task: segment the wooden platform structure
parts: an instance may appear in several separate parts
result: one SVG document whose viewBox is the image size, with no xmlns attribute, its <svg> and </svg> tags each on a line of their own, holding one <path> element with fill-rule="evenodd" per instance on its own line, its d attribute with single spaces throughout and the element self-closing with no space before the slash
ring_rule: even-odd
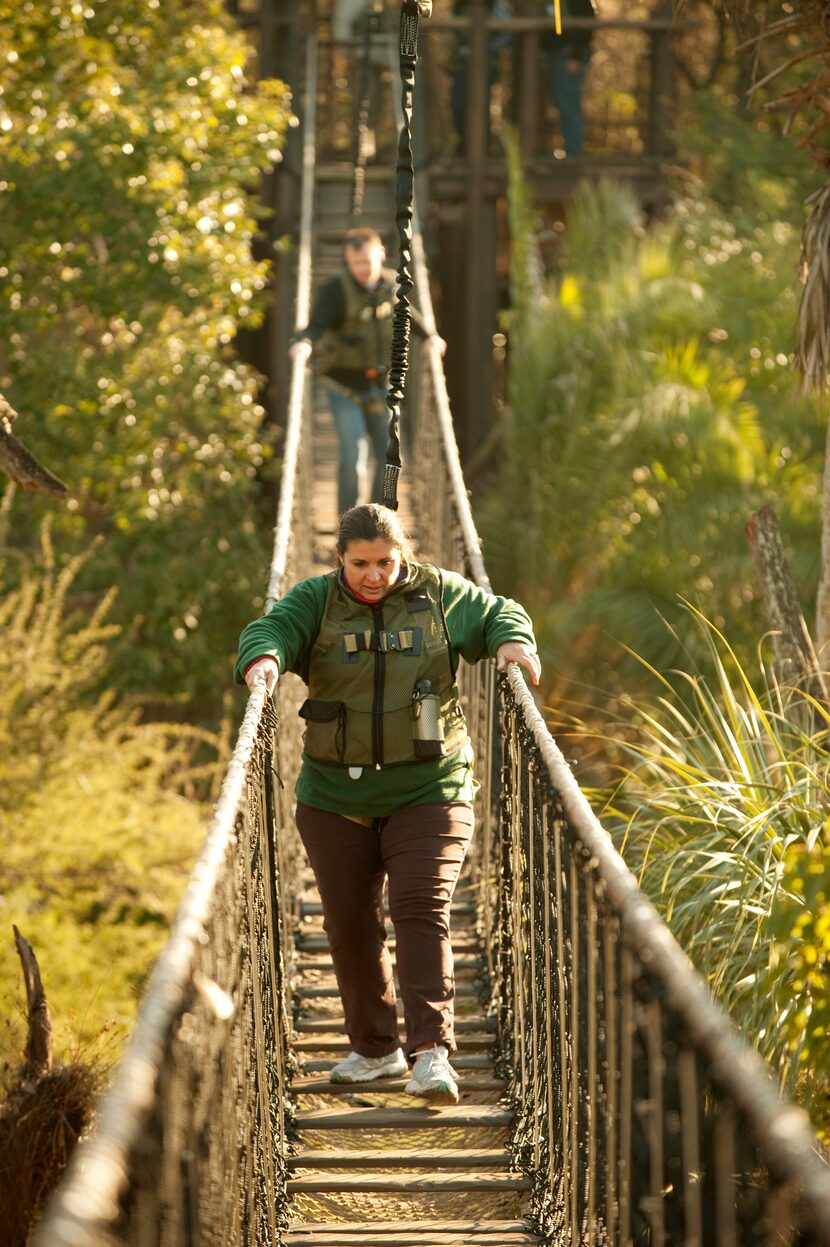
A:
<svg viewBox="0 0 830 1247">
<path fill-rule="evenodd" d="M 462 460 L 474 469 L 497 415 L 503 353 L 497 314 L 508 302 L 507 166 L 501 137 L 507 125 L 515 129 L 525 174 L 553 241 L 579 184 L 605 177 L 628 184 L 650 214 L 667 201 L 666 162 L 674 160 L 670 134 L 678 89 L 673 62 L 673 44 L 694 24 L 673 11 L 672 0 L 651 0 L 647 18 L 604 17 L 595 24 L 594 48 L 585 93 L 586 148 L 582 155 L 565 157 L 557 116 L 546 94 L 543 41 L 552 20 L 535 0 L 514 0 L 510 19 L 492 17 L 484 0 L 474 0 L 461 17 L 439 0 L 429 21 L 422 22 L 414 118 L 418 197 L 423 231 L 433 273 L 441 275 L 435 293 L 439 329 L 450 345 L 444 364 Z M 300 92 L 303 38 L 312 29 L 320 39 L 318 167 L 325 176 L 352 181 L 363 36 L 335 43 L 331 38 L 331 0 L 228 0 L 258 47 L 262 76 L 279 76 Z M 290 330 L 294 276 L 290 255 L 277 251 L 274 308 L 264 327 L 250 342 L 251 359 L 270 380 L 265 402 L 276 423 L 285 407 L 288 378 L 284 352 Z M 388 102 L 396 71 L 384 67 L 382 46 L 372 59 L 371 125 L 374 147 L 366 177 L 386 179 L 396 148 L 395 118 Z M 264 199 L 274 213 L 268 228 L 273 243 L 293 235 L 297 218 L 299 163 L 296 133 L 289 141 L 283 163 L 264 188 Z M 464 62 L 464 134 L 459 133 L 451 99 L 461 58 Z M 391 51 L 398 6 L 386 5 L 386 49 Z M 395 241 L 393 212 L 379 225 L 391 251 Z M 341 216 L 336 226 L 340 231 L 349 222 Z"/>
</svg>

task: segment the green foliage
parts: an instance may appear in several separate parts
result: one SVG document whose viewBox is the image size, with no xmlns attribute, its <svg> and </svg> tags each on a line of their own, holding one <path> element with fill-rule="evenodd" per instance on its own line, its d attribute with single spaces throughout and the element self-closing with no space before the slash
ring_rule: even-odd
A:
<svg viewBox="0 0 830 1247">
<path fill-rule="evenodd" d="M 819 413 L 799 395 L 790 364 L 796 306 L 797 202 L 808 186 L 804 163 L 705 96 L 698 125 L 700 153 L 694 168 L 666 216 L 645 229 L 630 190 L 610 183 L 583 184 L 571 203 L 556 270 L 535 280 L 535 219 L 515 156 L 511 161 L 511 224 L 515 235 L 503 465 L 493 493 L 479 508 L 489 564 L 496 584 L 524 600 L 534 614 L 549 675 L 613 690 L 638 686 L 642 674 L 620 651 L 620 641 L 663 669 L 680 662 L 684 646 L 702 658 L 701 641 L 677 595 L 693 599 L 718 626 L 728 626 L 744 662 L 764 627 L 742 529 L 752 512 L 767 502 L 778 509 L 804 606 L 809 609 L 817 578 L 820 490 L 824 435 Z M 737 206 L 724 204 L 738 190 L 746 196 Z"/>
<path fill-rule="evenodd" d="M 773 983 L 782 973 L 790 979 L 792 986 L 791 1000 L 779 1020 L 782 1042 L 786 1047 L 794 1078 L 804 1078 L 811 1088 L 812 1112 L 826 1142 L 830 1141 L 830 1058 L 826 1038 L 830 1029 L 830 822 L 826 816 L 821 836 L 809 844 L 794 843 L 785 851 L 781 887 L 771 915 L 770 930 L 774 940 L 771 959 L 771 974 Z"/>
<path fill-rule="evenodd" d="M 761 116 L 750 120 L 736 108 L 734 99 L 714 92 L 698 92 L 690 103 L 684 122 L 674 138 L 687 166 L 681 185 L 694 195 L 701 194 L 725 213 L 736 227 L 739 236 L 748 237 L 758 225 L 779 222 L 797 223 L 802 220 L 805 194 L 813 184 L 809 157 L 803 149 L 776 131 L 770 120 Z"/>
<path fill-rule="evenodd" d="M 775 683 L 763 668 L 751 680 L 722 634 L 693 610 L 688 611 L 708 654 L 705 671 L 690 663 L 671 680 L 650 668 L 649 675 L 660 684 L 658 696 L 623 699 L 620 722 L 603 727 L 604 747 L 620 759 L 619 778 L 603 809 L 604 819 L 644 890 L 656 902 L 680 943 L 744 1033 L 753 1041 L 790 1091 L 804 1096 L 818 1126 L 826 1128 L 828 1100 L 826 1026 L 830 1004 L 826 981 L 827 956 L 830 951 L 826 825 L 830 793 L 826 759 L 830 718 L 825 711 Z"/>
<path fill-rule="evenodd" d="M 277 161 L 289 115 L 287 90 L 277 82 L 250 83 L 245 73 L 250 50 L 219 0 L 197 0 L 185 6 L 94 0 L 82 6 L 62 0 L 46 8 L 0 0 L 4 81 L 0 107 L 0 387 L 25 419 L 27 444 L 69 483 L 72 496 L 54 531 L 61 548 L 78 552 L 93 534 L 105 537 L 101 552 L 82 574 L 82 589 L 99 592 L 118 582 L 117 621 L 123 626 L 112 669 L 121 688 L 212 699 L 228 668 L 221 665 L 259 584 L 266 545 L 255 519 L 256 485 L 274 451 L 260 440 L 257 379 L 233 352 L 236 331 L 260 322 L 268 276 L 268 263 L 253 258 L 259 176 Z M 34 552 L 45 504 L 38 500 L 16 514 L 14 541 L 20 551 Z"/>
<path fill-rule="evenodd" d="M 113 1025 L 119 1032 L 131 1022 L 141 988 L 162 943 L 205 831 L 206 809 L 202 799 L 217 768 L 218 739 L 195 729 L 142 721 L 110 693 L 95 697 L 91 692 L 107 676 L 108 650 L 118 631 L 108 620 L 114 594 L 91 609 L 68 607 L 82 558 L 59 570 L 44 533 L 42 577 L 24 576 L 16 589 L 0 583 L 0 855 L 2 862 L 0 969 L 5 1013 L 10 1013 L 12 984 L 20 979 L 11 926 L 16 924 L 36 950 L 61 1045 L 86 1043 Z M 0 1039 L 1 1055 L 15 1064 L 22 1034 L 19 1020 Z"/>
</svg>

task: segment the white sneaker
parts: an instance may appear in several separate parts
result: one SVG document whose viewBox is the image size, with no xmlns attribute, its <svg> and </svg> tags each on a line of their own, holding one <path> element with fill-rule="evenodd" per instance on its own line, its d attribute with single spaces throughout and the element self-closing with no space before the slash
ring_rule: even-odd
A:
<svg viewBox="0 0 830 1247">
<path fill-rule="evenodd" d="M 409 1068 L 402 1051 L 399 1047 L 395 1052 L 376 1058 L 362 1056 L 353 1050 L 345 1059 L 334 1066 L 330 1072 L 330 1081 L 337 1083 L 358 1083 L 369 1082 L 382 1078 L 401 1076 L 407 1073 Z"/>
<path fill-rule="evenodd" d="M 433 1048 L 415 1053 L 411 1077 L 405 1088 L 406 1093 L 424 1098 L 434 1104 L 457 1104 L 459 1096 L 455 1072 L 449 1063 L 447 1047 L 435 1044 Z"/>
</svg>

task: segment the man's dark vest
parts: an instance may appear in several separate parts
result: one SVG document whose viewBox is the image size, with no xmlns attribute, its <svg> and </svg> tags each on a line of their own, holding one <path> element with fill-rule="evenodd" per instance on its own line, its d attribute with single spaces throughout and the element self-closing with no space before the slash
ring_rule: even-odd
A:
<svg viewBox="0 0 830 1247">
<path fill-rule="evenodd" d="M 413 697 L 416 681 L 428 679 L 438 693 L 446 756 L 461 752 L 467 741 L 467 730 L 458 695 L 453 659 L 442 608 L 442 578 L 439 570 L 429 565 L 415 565 L 413 578 L 392 591 L 378 605 L 362 604 L 342 585 L 338 573 L 331 573 L 321 627 L 311 652 L 308 677 L 308 698 L 299 710 L 306 723 L 303 751 L 311 758 L 329 764 L 359 767 L 398 765 L 423 761 L 415 749 Z"/>
<path fill-rule="evenodd" d="M 344 265 L 339 275 L 344 297 L 345 315 L 341 329 L 328 331 L 321 336 L 314 353 L 317 369 L 325 375 L 340 370 L 364 372 L 370 370 L 384 373 L 389 367 L 392 336 L 392 315 L 395 296 L 395 274 L 385 269 L 377 288 L 369 290 L 355 282 Z"/>
</svg>

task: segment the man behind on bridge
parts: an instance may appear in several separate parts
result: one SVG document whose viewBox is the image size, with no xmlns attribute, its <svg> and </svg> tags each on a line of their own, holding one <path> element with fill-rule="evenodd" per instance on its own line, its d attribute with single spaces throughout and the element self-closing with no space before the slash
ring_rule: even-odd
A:
<svg viewBox="0 0 830 1247">
<path fill-rule="evenodd" d="M 387 374 L 391 357 L 392 317 L 395 298 L 395 272 L 384 268 L 386 253 L 380 234 L 372 228 L 351 228 L 345 236 L 342 270 L 317 290 L 308 324 L 290 348 L 291 358 L 314 356 L 315 369 L 323 378 L 339 444 L 338 485 L 338 515 L 343 513 L 358 503 L 359 473 L 365 460 L 366 437 L 371 443 L 376 463 L 370 501 L 381 501 L 386 448 L 388 439 Z M 430 334 L 420 314 L 411 307 L 413 332 L 425 340 L 425 345 L 443 355 L 447 345 L 438 335 Z"/>
</svg>

